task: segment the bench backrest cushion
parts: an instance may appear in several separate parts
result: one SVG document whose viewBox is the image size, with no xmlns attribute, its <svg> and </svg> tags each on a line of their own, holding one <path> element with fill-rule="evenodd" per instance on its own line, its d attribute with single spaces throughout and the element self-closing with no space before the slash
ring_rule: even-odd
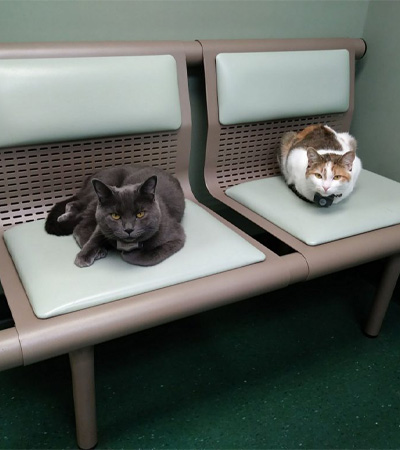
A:
<svg viewBox="0 0 400 450">
<path fill-rule="evenodd" d="M 347 49 L 333 50 L 262 52 L 240 53 L 221 53 L 216 56 L 217 87 L 220 124 L 227 125 L 255 122 L 330 113 L 340 113 L 345 112 L 349 109 L 350 99 L 350 57 Z"/>
<path fill-rule="evenodd" d="M 148 55 L 140 56 L 53 58 L 25 59 L 0 59 L 0 147 L 12 146 L 107 136 L 113 136 L 178 129 L 181 124 L 181 116 L 178 86 L 176 61 L 172 55 Z"/>
</svg>

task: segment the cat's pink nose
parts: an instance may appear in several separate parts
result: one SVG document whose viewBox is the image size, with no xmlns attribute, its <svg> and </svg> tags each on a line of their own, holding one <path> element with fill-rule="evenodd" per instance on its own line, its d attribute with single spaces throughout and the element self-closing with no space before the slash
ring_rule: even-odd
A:
<svg viewBox="0 0 400 450">
<path fill-rule="evenodd" d="M 323 186 L 324 191 L 327 192 L 327 190 L 330 188 L 328 187 L 327 187 Z"/>
</svg>

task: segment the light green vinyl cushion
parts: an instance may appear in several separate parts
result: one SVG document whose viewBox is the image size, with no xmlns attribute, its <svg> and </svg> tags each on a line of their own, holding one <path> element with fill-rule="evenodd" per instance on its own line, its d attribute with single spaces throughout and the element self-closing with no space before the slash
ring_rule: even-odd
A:
<svg viewBox="0 0 400 450">
<path fill-rule="evenodd" d="M 344 200 L 327 208 L 323 208 L 300 199 L 288 188 L 281 176 L 252 181 L 237 185 L 226 190 L 226 194 L 259 215 L 263 217 L 307 244 L 313 246 L 400 223 L 400 183 L 394 181 L 368 171 L 362 170 L 355 188 L 351 195 Z"/>
<path fill-rule="evenodd" d="M 181 122 L 181 114 L 178 87 L 176 61 L 171 55 L 140 56 L 28 59 L 16 59 L 0 60 L 0 146 L 11 146 L 106 136 L 179 129 Z"/>
<path fill-rule="evenodd" d="M 79 248 L 72 236 L 58 237 L 47 234 L 44 229 L 44 221 L 29 222 L 9 229 L 4 233 L 4 238 L 34 311 L 37 317 L 46 318 L 74 311 L 184 282 L 259 262 L 265 260 L 265 255 L 192 201 L 186 201 L 186 208 L 182 224 L 186 234 L 186 242 L 183 249 L 156 266 L 148 267 L 141 267 L 128 264 L 121 259 L 119 252 L 110 252 L 106 258 L 97 261 L 89 268 L 79 268 L 74 265 L 74 260 Z"/>
<path fill-rule="evenodd" d="M 222 53 L 217 55 L 216 62 L 219 117 L 221 124 L 227 125 L 331 113 L 346 112 L 349 107 L 350 83 L 350 59 L 348 50 L 319 50 L 317 51 L 257 52 L 253 53 Z"/>
</svg>

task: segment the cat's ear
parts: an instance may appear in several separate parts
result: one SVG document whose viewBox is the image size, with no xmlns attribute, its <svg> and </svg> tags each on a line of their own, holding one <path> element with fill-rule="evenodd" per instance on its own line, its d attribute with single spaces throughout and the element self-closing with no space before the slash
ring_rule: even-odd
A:
<svg viewBox="0 0 400 450">
<path fill-rule="evenodd" d="M 111 198 L 112 198 L 113 194 L 109 186 L 97 179 L 92 179 L 92 183 L 96 193 L 101 204 L 102 203 L 103 203 Z"/>
<path fill-rule="evenodd" d="M 322 158 L 316 150 L 312 147 L 308 147 L 307 149 L 308 167 L 309 168 L 313 165 L 321 162 L 322 160 Z"/>
<path fill-rule="evenodd" d="M 352 169 L 353 163 L 356 155 L 354 151 L 350 151 L 346 153 L 340 158 L 340 164 L 344 166 L 348 171 L 351 171 Z"/>
<path fill-rule="evenodd" d="M 141 194 L 148 197 L 152 200 L 154 200 L 155 196 L 155 191 L 157 183 L 157 176 L 153 176 L 149 178 L 140 186 L 140 190 L 139 188 Z"/>
</svg>

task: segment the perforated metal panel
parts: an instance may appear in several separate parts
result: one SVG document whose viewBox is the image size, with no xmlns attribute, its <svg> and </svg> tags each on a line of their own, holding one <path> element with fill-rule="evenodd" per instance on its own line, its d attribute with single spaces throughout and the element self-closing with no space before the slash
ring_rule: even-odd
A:
<svg viewBox="0 0 400 450">
<path fill-rule="evenodd" d="M 72 195 L 79 189 L 84 178 L 103 168 L 117 165 L 130 164 L 145 164 L 159 167 L 171 173 L 175 173 L 178 142 L 178 132 L 166 132 L 164 133 L 148 134 L 61 143 L 57 144 L 19 147 L 6 149 L 0 149 L 0 222 L 3 228 L 16 224 L 45 218 L 47 213 L 54 203 Z"/>
<path fill-rule="evenodd" d="M 257 123 L 237 125 L 221 126 L 219 134 L 220 138 L 217 159 L 216 174 L 219 187 L 224 190 L 231 186 L 258 178 L 263 178 L 280 174 L 276 153 L 279 148 L 281 138 L 284 133 L 290 131 L 299 131 L 309 125 L 321 123 L 328 125 L 340 132 L 346 130 L 346 114 L 329 114 L 316 116 L 272 121 Z"/>
</svg>

